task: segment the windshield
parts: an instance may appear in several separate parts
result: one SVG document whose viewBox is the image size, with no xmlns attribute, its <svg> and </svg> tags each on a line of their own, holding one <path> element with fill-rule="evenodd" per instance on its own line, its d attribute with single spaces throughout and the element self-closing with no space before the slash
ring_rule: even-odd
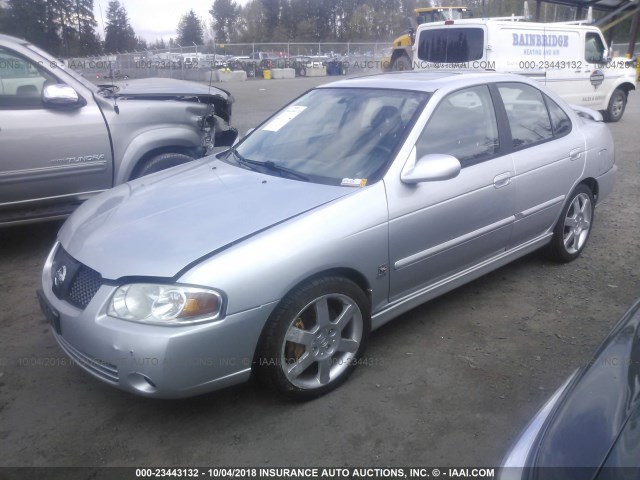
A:
<svg viewBox="0 0 640 480">
<path fill-rule="evenodd" d="M 82 84 L 93 92 L 97 92 L 98 88 L 86 79 L 64 65 L 63 61 L 56 59 L 41 49 L 31 44 L 27 44 L 26 47 L 46 61 L 45 65 L 56 73 L 54 69 L 58 69 L 72 77 L 78 82 Z"/>
<path fill-rule="evenodd" d="M 264 173 L 281 175 L 284 169 L 299 174 L 300 179 L 329 184 L 363 186 L 376 180 L 385 172 L 393 154 L 400 145 L 430 95 L 423 92 L 352 88 L 321 88 L 310 92 L 301 97 L 275 115 L 247 138 L 227 157 L 242 165 L 249 165 L 253 168 L 264 166 Z"/>
</svg>

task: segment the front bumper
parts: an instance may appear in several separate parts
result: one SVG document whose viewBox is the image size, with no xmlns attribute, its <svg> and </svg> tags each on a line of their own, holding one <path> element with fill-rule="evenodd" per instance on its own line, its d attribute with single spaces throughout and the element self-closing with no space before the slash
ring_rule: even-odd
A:
<svg viewBox="0 0 640 480">
<path fill-rule="evenodd" d="M 57 315 L 57 321 L 52 322 L 52 331 L 59 345 L 75 363 L 96 378 L 110 385 L 135 394 L 160 398 L 182 398 L 196 395 L 247 381 L 250 376 L 254 353 L 263 327 L 276 303 L 233 314 L 215 322 L 181 327 L 165 327 L 125 321 L 106 315 L 106 305 L 117 287 L 110 285 L 102 285 L 86 308 L 81 310 L 53 295 L 51 275 L 52 253 L 46 264 L 42 275 L 44 310 L 48 307 L 53 311 L 46 314 L 50 320 Z"/>
</svg>

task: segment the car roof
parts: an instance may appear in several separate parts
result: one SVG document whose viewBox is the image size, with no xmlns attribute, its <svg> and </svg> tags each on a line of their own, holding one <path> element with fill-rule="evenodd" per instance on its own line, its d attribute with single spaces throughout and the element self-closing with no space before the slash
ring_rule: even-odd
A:
<svg viewBox="0 0 640 480">
<path fill-rule="evenodd" d="M 518 82 L 532 84 L 538 87 L 542 86 L 521 75 L 490 72 L 466 71 L 455 70 L 457 71 L 441 71 L 433 72 L 427 71 L 386 73 L 352 78 L 338 81 L 319 86 L 316 88 L 381 88 L 414 91 L 434 92 L 444 87 L 454 89 L 477 84 L 500 82 Z"/>
</svg>

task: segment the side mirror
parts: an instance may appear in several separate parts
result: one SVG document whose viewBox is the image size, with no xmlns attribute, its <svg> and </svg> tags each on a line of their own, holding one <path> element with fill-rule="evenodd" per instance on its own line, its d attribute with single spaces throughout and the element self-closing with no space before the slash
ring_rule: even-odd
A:
<svg viewBox="0 0 640 480">
<path fill-rule="evenodd" d="M 47 85 L 43 88 L 42 95 L 42 101 L 44 105 L 55 107 L 73 107 L 82 106 L 82 103 L 78 94 L 72 87 L 64 84 L 54 84 L 52 85 Z"/>
<path fill-rule="evenodd" d="M 429 154 L 418 159 L 413 167 L 406 168 L 401 174 L 401 182 L 408 184 L 416 184 L 429 181 L 440 181 L 455 178 L 461 172 L 461 165 L 458 159 L 450 155 L 442 154 Z"/>
</svg>

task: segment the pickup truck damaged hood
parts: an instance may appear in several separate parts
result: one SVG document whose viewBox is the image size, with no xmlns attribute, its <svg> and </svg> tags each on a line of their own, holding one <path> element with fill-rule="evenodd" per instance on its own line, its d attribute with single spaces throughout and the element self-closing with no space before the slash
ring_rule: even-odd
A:
<svg viewBox="0 0 640 480">
<path fill-rule="evenodd" d="M 221 94 L 226 97 L 231 97 L 230 93 L 219 88 L 200 83 L 182 80 L 178 80 L 167 78 L 149 78 L 147 79 L 140 79 L 119 81 L 115 82 L 117 89 L 117 95 L 121 96 L 134 95 L 164 95 L 168 96 L 185 95 L 194 95 Z M 112 84 L 104 84 L 109 87 Z"/>
<path fill-rule="evenodd" d="M 60 243 L 72 257 L 100 273 L 106 279 L 114 280 L 126 276 L 174 277 L 188 265 L 207 255 L 224 248 L 254 234 L 354 191 L 344 187 L 321 185 L 266 175 L 233 166 L 209 157 L 130 182 L 110 190 L 84 203 L 65 223 L 59 234 Z"/>
<path fill-rule="evenodd" d="M 148 79 L 140 79 L 119 81 L 112 84 L 101 85 L 109 88 L 116 87 L 110 96 L 119 100 L 153 100 L 164 101 L 168 100 L 197 102 L 207 104 L 212 103 L 215 107 L 215 113 L 229 123 L 231 115 L 231 105 L 234 101 L 233 97 L 228 91 L 201 83 L 165 78 L 150 78 Z"/>
</svg>

